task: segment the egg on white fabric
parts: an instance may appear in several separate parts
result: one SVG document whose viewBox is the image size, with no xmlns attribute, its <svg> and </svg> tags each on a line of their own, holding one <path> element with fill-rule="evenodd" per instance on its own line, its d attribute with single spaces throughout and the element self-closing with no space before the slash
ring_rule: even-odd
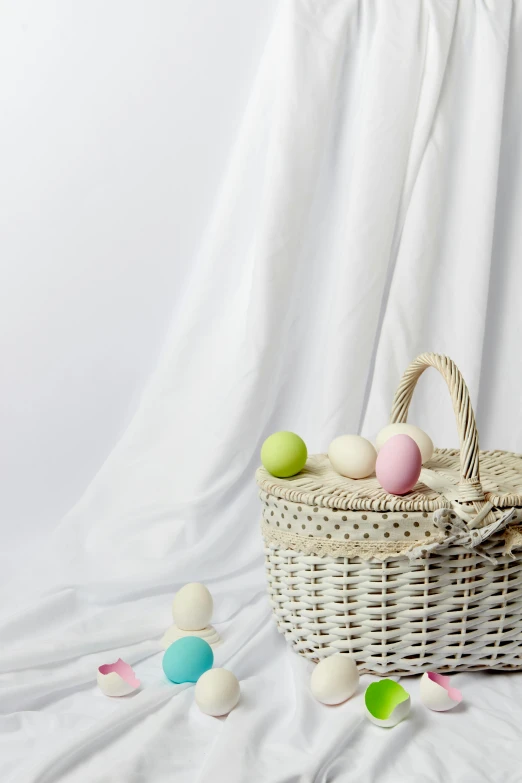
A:
<svg viewBox="0 0 522 783">
<path fill-rule="evenodd" d="M 136 690 L 140 687 L 140 683 L 130 665 L 123 661 L 122 659 L 118 659 L 115 663 L 98 666 L 97 681 L 99 687 L 105 695 L 112 697 L 119 697 L 127 695 Z"/>
<path fill-rule="evenodd" d="M 446 711 L 452 709 L 462 701 L 462 693 L 457 689 L 450 686 L 450 677 L 432 672 L 425 672 L 422 677 L 420 683 L 420 698 L 422 703 L 431 710 L 438 711 Z"/>
<path fill-rule="evenodd" d="M 406 423 L 394 423 L 383 428 L 378 434 L 376 440 L 376 448 L 378 452 L 390 438 L 398 434 L 405 434 L 412 438 L 417 444 L 421 452 L 422 459 L 422 463 L 429 461 L 433 455 L 434 447 L 432 440 L 422 429 L 414 425 Z"/>
<path fill-rule="evenodd" d="M 317 700 L 324 704 L 331 705 L 342 703 L 351 697 L 356 691 L 359 681 L 359 674 L 354 660 L 345 654 L 338 653 L 321 660 L 316 666 L 311 677 L 310 686 L 312 693 Z"/>
<path fill-rule="evenodd" d="M 198 583 L 189 583 L 180 589 L 175 595 L 172 606 L 172 614 L 174 621 L 178 628 L 187 631 L 196 631 L 206 628 L 209 624 L 212 616 L 213 608 L 213 600 L 209 591 L 205 585 Z"/>
<path fill-rule="evenodd" d="M 328 451 L 328 455 L 331 464 L 334 470 L 341 475 L 354 479 L 361 479 L 369 476 L 374 472 L 377 455 L 374 445 L 366 439 L 358 435 L 344 435 L 333 440 L 330 445 Z"/>
<path fill-rule="evenodd" d="M 195 691 L 195 700 L 201 711 L 208 715 L 215 717 L 226 715 L 237 705 L 240 695 L 240 688 L 238 680 L 232 672 L 221 668 L 215 668 L 207 671 L 197 680 Z"/>
</svg>

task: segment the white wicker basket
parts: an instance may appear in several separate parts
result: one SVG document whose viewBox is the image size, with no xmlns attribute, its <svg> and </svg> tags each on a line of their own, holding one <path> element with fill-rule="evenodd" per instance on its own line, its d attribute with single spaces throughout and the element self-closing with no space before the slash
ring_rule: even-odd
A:
<svg viewBox="0 0 522 783">
<path fill-rule="evenodd" d="M 263 506 L 262 532 L 264 537 L 269 594 L 279 629 L 300 654 L 316 661 L 335 652 L 347 652 L 356 660 L 360 670 L 380 674 L 414 674 L 428 670 L 522 669 L 522 563 L 514 550 L 522 545 L 522 456 L 502 451 L 479 451 L 477 430 L 468 391 L 456 365 L 447 357 L 424 353 L 411 364 L 402 378 L 393 403 L 391 422 L 404 422 L 418 377 L 429 365 L 438 369 L 448 384 L 456 415 L 461 451 L 438 449 L 424 467 L 418 484 L 406 497 L 388 495 L 373 477 L 356 481 L 335 474 L 326 455 L 311 456 L 300 475 L 277 480 L 261 467 L 256 474 Z"/>
</svg>

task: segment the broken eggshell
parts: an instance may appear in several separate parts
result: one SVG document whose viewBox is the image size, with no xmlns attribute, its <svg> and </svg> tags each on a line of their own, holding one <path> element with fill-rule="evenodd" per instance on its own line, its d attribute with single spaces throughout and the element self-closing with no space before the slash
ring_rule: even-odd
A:
<svg viewBox="0 0 522 783">
<path fill-rule="evenodd" d="M 420 699 L 423 704 L 430 709 L 436 711 L 446 711 L 451 709 L 458 705 L 462 700 L 462 693 L 457 689 L 450 686 L 450 677 L 432 672 L 425 672 L 422 677 L 420 683 Z"/>
<path fill-rule="evenodd" d="M 379 726 L 389 728 L 395 726 L 409 714 L 411 705 L 410 696 L 400 684 L 390 679 L 383 679 L 369 685 L 365 693 L 365 700 L 366 714 L 369 720 Z"/>
<path fill-rule="evenodd" d="M 140 683 L 130 665 L 125 662 L 120 658 L 114 663 L 101 665 L 98 669 L 97 678 L 97 682 L 99 687 L 105 695 L 113 697 L 119 697 L 127 695 L 136 690 L 140 687 Z"/>
</svg>

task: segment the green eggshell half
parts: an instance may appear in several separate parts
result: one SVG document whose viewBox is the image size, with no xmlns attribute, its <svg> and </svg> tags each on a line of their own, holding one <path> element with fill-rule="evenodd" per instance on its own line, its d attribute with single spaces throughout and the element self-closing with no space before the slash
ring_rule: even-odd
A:
<svg viewBox="0 0 522 783">
<path fill-rule="evenodd" d="M 401 685 L 390 679 L 384 679 L 369 685 L 365 693 L 365 704 L 368 710 L 373 716 L 379 720 L 387 720 L 398 705 L 409 698 L 409 695 Z"/>
</svg>

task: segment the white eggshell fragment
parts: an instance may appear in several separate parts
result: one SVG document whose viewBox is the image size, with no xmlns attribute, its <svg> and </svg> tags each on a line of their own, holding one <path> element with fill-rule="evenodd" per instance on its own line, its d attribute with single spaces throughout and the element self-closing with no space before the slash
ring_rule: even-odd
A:
<svg viewBox="0 0 522 783">
<path fill-rule="evenodd" d="M 130 665 L 119 658 L 115 663 L 102 665 L 98 668 L 97 679 L 98 685 L 104 694 L 111 697 L 120 697 L 125 696 L 136 690 L 140 687 L 140 683 Z"/>
<path fill-rule="evenodd" d="M 359 680 L 359 674 L 354 660 L 344 654 L 338 653 L 321 660 L 316 666 L 311 677 L 310 686 L 312 693 L 317 700 L 324 704 L 331 705 L 342 703 L 351 697 L 356 691 Z"/>
<path fill-rule="evenodd" d="M 208 715 L 215 717 L 226 715 L 237 705 L 240 695 L 240 688 L 238 680 L 232 672 L 221 668 L 215 668 L 207 671 L 198 679 L 195 688 L 195 700 L 201 711 Z"/>
<path fill-rule="evenodd" d="M 205 629 L 210 623 L 213 610 L 213 600 L 209 591 L 205 585 L 198 583 L 189 583 L 180 589 L 175 595 L 172 606 L 172 615 L 175 623 L 179 629 L 190 631 L 195 631 Z"/>
<path fill-rule="evenodd" d="M 450 677 L 431 672 L 427 672 L 423 674 L 420 683 L 420 699 L 423 704 L 430 709 L 436 711 L 446 711 L 452 709 L 462 701 L 462 695 L 460 691 L 450 686 Z"/>
<path fill-rule="evenodd" d="M 328 451 L 328 455 L 331 464 L 334 470 L 341 475 L 354 479 L 361 479 L 369 476 L 374 472 L 377 454 L 373 444 L 363 437 L 356 435 L 344 435 L 333 440 L 330 445 Z"/>
<path fill-rule="evenodd" d="M 392 728 L 402 721 L 409 714 L 411 707 L 411 700 L 409 696 L 408 699 L 398 704 L 387 719 L 378 719 L 367 710 L 366 711 L 367 716 L 371 722 L 378 726 L 385 728 Z"/>
<path fill-rule="evenodd" d="M 383 445 L 392 437 L 398 434 L 405 434 L 412 438 L 417 444 L 421 452 L 422 462 L 425 463 L 431 459 L 434 449 L 433 443 L 431 439 L 423 430 L 416 426 L 406 423 L 395 423 L 384 427 L 378 434 L 376 440 L 376 448 L 378 453 Z"/>
</svg>

